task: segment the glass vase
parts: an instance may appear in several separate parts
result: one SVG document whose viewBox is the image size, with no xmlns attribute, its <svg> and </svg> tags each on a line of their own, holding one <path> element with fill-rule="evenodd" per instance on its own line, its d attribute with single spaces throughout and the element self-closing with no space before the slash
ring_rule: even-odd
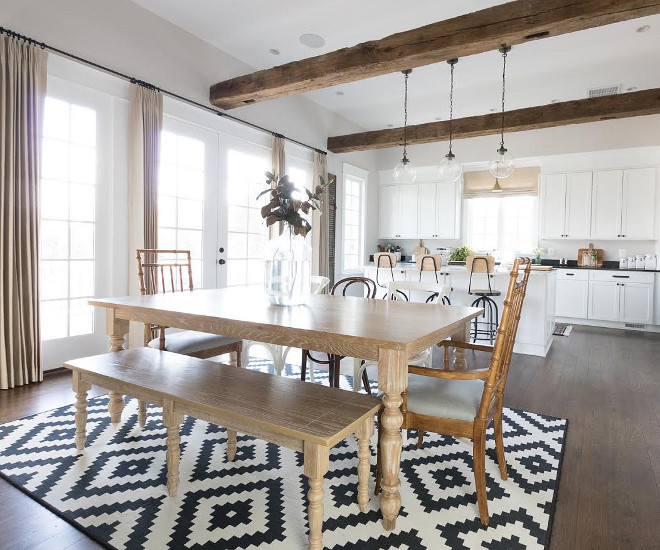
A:
<svg viewBox="0 0 660 550">
<path fill-rule="evenodd" d="M 295 234 L 287 225 L 283 233 L 266 244 L 265 268 L 264 285 L 271 304 L 281 306 L 292 306 L 305 303 L 311 292 L 311 247 L 304 237 Z"/>
</svg>

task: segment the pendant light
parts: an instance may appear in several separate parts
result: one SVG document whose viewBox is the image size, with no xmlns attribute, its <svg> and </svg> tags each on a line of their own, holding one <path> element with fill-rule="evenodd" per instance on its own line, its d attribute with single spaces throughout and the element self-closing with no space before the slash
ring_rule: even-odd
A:
<svg viewBox="0 0 660 550">
<path fill-rule="evenodd" d="M 450 105 L 449 128 L 449 149 L 448 153 L 442 161 L 439 166 L 438 174 L 440 181 L 456 181 L 462 176 L 463 172 L 462 165 L 456 160 L 452 150 L 452 141 L 453 135 L 452 131 L 453 113 L 453 99 L 454 77 L 454 67 L 458 61 L 457 57 L 446 61 L 450 66 Z"/>
<path fill-rule="evenodd" d="M 407 156 L 407 114 L 408 92 L 408 79 L 409 75 L 412 71 L 412 69 L 408 69 L 401 72 L 404 76 L 404 117 L 403 140 L 403 155 L 402 159 L 394 168 L 392 176 L 395 182 L 405 184 L 414 182 L 416 178 L 416 171 Z"/>
<path fill-rule="evenodd" d="M 498 50 L 502 53 L 503 61 L 502 84 L 502 106 L 501 129 L 501 138 L 500 147 L 497 151 L 497 155 L 494 159 L 490 161 L 489 168 L 490 173 L 497 179 L 503 179 L 510 176 L 514 170 L 515 166 L 515 161 L 513 157 L 504 146 L 505 110 L 505 89 L 506 61 L 507 55 L 512 47 L 504 45 Z"/>
</svg>

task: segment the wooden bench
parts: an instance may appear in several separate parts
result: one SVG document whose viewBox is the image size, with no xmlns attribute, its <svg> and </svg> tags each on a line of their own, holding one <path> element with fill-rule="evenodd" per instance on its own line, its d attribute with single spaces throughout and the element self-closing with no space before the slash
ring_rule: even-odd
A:
<svg viewBox="0 0 660 550">
<path fill-rule="evenodd" d="M 180 429 L 184 414 L 226 427 L 228 435 L 227 456 L 230 461 L 235 459 L 237 431 L 251 435 L 304 453 L 304 473 L 309 478 L 308 507 L 310 549 L 322 549 L 323 496 L 323 479 L 329 467 L 329 449 L 353 432 L 358 439 L 358 503 L 362 512 L 367 510 L 370 460 L 370 438 L 373 434 L 374 414 L 383 406 L 379 398 L 303 382 L 299 380 L 270 375 L 191 357 L 144 347 L 68 361 L 64 366 L 73 371 L 73 388 L 76 394 L 75 415 L 77 450 L 82 451 L 86 442 L 87 393 L 93 384 L 106 388 L 117 396 L 125 394 L 163 407 L 163 423 L 167 429 L 167 488 L 171 497 L 176 495 L 179 483 Z M 116 421 L 120 420 L 121 410 L 120 405 L 112 411 Z"/>
</svg>

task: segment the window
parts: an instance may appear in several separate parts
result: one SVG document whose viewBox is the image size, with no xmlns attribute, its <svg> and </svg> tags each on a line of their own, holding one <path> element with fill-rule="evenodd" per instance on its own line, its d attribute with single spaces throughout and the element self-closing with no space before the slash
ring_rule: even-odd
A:
<svg viewBox="0 0 660 550">
<path fill-rule="evenodd" d="M 354 174 L 360 169 L 354 169 L 350 171 L 345 165 L 344 172 L 343 215 L 343 233 L 342 264 L 344 273 L 361 269 L 363 260 L 364 207 L 366 180 L 366 172 L 359 170 L 364 173 L 364 178 Z"/>
<path fill-rule="evenodd" d="M 227 273 L 227 286 L 233 286 L 251 284 L 263 284 L 263 255 L 264 245 L 267 238 L 267 229 L 260 211 L 268 199 L 267 193 L 257 202 L 257 195 L 265 189 L 265 172 L 271 169 L 270 158 L 265 154 L 251 154 L 231 149 L 228 152 L 228 170 L 227 193 L 228 210 L 227 217 L 228 228 Z"/>
<path fill-rule="evenodd" d="M 45 104 L 42 144 L 41 189 L 41 256 L 40 260 L 41 280 L 41 340 L 49 340 L 94 333 L 93 309 L 87 305 L 87 300 L 95 295 L 95 207 L 97 175 L 97 112 L 87 107 L 48 97 Z"/>
<path fill-rule="evenodd" d="M 530 252 L 536 246 L 537 234 L 536 228 L 537 210 L 537 196 L 510 196 L 509 197 L 475 198 L 466 200 L 467 228 L 467 244 L 476 251 L 484 252 L 497 250 L 501 251 L 504 257 L 508 258 L 519 252 Z"/>
<path fill-rule="evenodd" d="M 158 249 L 182 249 L 191 251 L 194 287 L 202 288 L 203 258 L 203 239 L 205 168 L 205 145 L 202 141 L 168 131 L 163 131 L 161 135 L 161 145 L 158 190 Z"/>
</svg>

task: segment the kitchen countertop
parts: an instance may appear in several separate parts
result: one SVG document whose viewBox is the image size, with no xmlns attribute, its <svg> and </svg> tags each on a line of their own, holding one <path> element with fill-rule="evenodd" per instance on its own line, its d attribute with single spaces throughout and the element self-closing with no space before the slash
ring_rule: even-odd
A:
<svg viewBox="0 0 660 550">
<path fill-rule="evenodd" d="M 618 261 L 603 261 L 603 267 L 588 267 L 578 266 L 576 260 L 569 260 L 567 265 L 560 265 L 558 260 L 552 260 L 542 259 L 541 264 L 551 266 L 556 269 L 592 270 L 607 271 L 630 271 L 639 272 L 660 273 L 660 269 L 650 270 L 634 269 L 630 268 L 620 269 Z"/>
</svg>

